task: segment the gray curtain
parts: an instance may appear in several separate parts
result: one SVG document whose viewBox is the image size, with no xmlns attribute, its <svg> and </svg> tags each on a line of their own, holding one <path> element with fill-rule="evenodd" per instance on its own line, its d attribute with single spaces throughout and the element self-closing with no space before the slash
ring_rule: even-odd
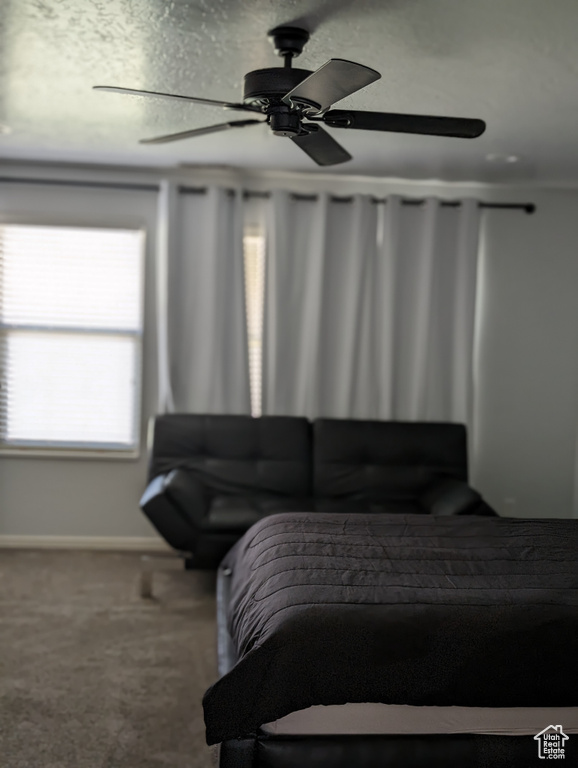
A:
<svg viewBox="0 0 578 768">
<path fill-rule="evenodd" d="M 211 187 L 203 194 L 178 194 L 169 190 L 164 219 L 167 223 L 164 245 L 160 243 L 158 255 L 159 363 L 159 410 L 204 413 L 249 414 L 250 408 L 243 258 L 243 205 L 241 191 L 232 192 L 218 187 Z"/>
<path fill-rule="evenodd" d="M 314 201 L 301 200 L 284 191 L 274 191 L 267 205 L 267 258 L 263 366 L 263 413 L 334 417 L 454 421 L 470 423 L 473 384 L 472 367 L 478 243 L 479 209 L 475 200 L 465 200 L 458 206 L 449 208 L 433 197 L 421 205 L 405 206 L 397 196 L 389 197 L 385 204 L 376 204 L 369 196 L 355 195 L 350 202 L 335 201 L 323 193 Z"/>
</svg>

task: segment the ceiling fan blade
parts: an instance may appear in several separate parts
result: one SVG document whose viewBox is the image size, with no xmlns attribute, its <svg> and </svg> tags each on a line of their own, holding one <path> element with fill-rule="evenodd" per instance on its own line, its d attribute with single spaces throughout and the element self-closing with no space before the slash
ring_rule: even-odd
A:
<svg viewBox="0 0 578 768">
<path fill-rule="evenodd" d="M 368 67 L 342 59 L 331 59 L 313 73 L 283 97 L 283 101 L 288 105 L 292 101 L 302 101 L 312 106 L 319 112 L 328 108 L 333 104 L 375 81 L 381 78 L 380 73 Z"/>
<path fill-rule="evenodd" d="M 255 111 L 261 111 L 260 108 L 249 105 L 232 103 L 202 98 L 142 90 L 110 86 L 93 86 L 94 90 L 118 93 L 128 95 L 149 96 L 174 100 L 179 100 L 215 106 L 227 109 Z"/>
<path fill-rule="evenodd" d="M 307 125 L 307 132 L 291 138 L 292 140 L 298 146 L 312 159 L 320 166 L 327 166 L 342 163 L 352 159 L 351 155 L 338 143 L 331 137 L 329 133 L 319 126 Z"/>
<path fill-rule="evenodd" d="M 240 128 L 248 125 L 265 123 L 266 121 L 250 119 L 250 120 L 233 121 L 205 127 L 147 139 L 139 140 L 143 144 L 155 144 L 166 143 L 179 140 L 197 136 L 220 132 L 232 128 Z"/>
<path fill-rule="evenodd" d="M 419 134 L 466 138 L 477 138 L 487 129 L 484 120 L 477 119 L 425 116 L 419 115 L 343 110 L 330 110 L 319 119 L 331 127 Z"/>
</svg>

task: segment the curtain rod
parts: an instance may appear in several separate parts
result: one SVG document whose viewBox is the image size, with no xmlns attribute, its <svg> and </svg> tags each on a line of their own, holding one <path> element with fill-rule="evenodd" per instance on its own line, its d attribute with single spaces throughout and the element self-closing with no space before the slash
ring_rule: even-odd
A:
<svg viewBox="0 0 578 768">
<path fill-rule="evenodd" d="M 159 184 L 153 184 L 121 182 L 108 182 L 30 178 L 7 177 L 1 176 L 0 183 L 14 183 L 79 187 L 159 192 Z M 533 214 L 537 208 L 534 203 L 500 203 L 478 202 L 480 208 L 523 210 L 528 214 Z M 179 186 L 179 192 L 183 194 L 203 194 L 207 192 L 207 187 L 197 187 Z M 292 193 L 291 197 L 296 200 L 305 201 L 313 201 L 317 199 L 317 194 Z M 270 197 L 270 192 L 252 191 L 244 191 L 243 196 L 247 199 L 252 197 L 265 198 Z M 426 200 L 418 198 L 402 198 L 401 203 L 405 205 L 422 205 Z M 331 202 L 351 202 L 353 196 L 330 196 Z M 445 200 L 441 202 L 441 207 L 458 207 L 462 205 L 460 201 Z M 379 198 L 373 197 L 371 201 L 377 204 L 387 202 L 387 198 Z"/>
<path fill-rule="evenodd" d="M 536 205 L 532 203 L 493 203 L 480 201 L 478 204 L 480 208 L 522 210 L 529 214 L 533 214 L 536 209 Z M 179 192 L 183 194 L 203 194 L 207 192 L 207 187 L 197 187 L 179 186 Z M 255 198 L 269 198 L 271 193 L 267 191 L 255 191 L 247 190 L 243 192 L 244 199 Z M 291 193 L 291 198 L 295 200 L 304 201 L 313 201 L 317 199 L 319 195 L 313 194 Z M 425 199 L 421 198 L 401 198 L 402 205 L 415 206 L 425 204 Z M 342 203 L 351 202 L 354 196 L 331 196 L 330 198 L 331 202 Z M 442 207 L 459 207 L 462 203 L 458 200 L 444 200 L 440 203 Z M 383 204 L 387 203 L 387 198 L 382 198 L 372 197 L 372 202 L 376 204 Z M 230 195 L 234 193 L 234 190 L 229 190 Z"/>
<path fill-rule="evenodd" d="M 0 176 L 0 183 L 32 184 L 41 185 L 50 185 L 76 187 L 115 189 L 158 192 L 160 188 L 159 184 L 122 182 L 106 182 L 75 180 L 36 178 L 25 177 L 21 178 Z"/>
</svg>

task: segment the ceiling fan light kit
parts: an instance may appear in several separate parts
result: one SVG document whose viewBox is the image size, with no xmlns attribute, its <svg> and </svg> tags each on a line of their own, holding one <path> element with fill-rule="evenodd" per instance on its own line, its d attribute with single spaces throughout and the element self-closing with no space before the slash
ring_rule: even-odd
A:
<svg viewBox="0 0 578 768">
<path fill-rule="evenodd" d="M 466 138 L 475 138 L 485 131 L 485 123 L 478 119 L 440 117 L 363 111 L 329 109 L 333 104 L 380 79 L 381 75 L 369 67 L 342 59 L 331 59 L 315 71 L 293 68 L 292 60 L 301 54 L 310 34 L 304 29 L 288 26 L 280 26 L 270 31 L 269 35 L 278 55 L 284 58 L 284 66 L 256 70 L 245 74 L 244 81 L 243 103 L 233 103 L 198 97 L 184 96 L 110 86 L 94 86 L 94 89 L 129 94 L 174 99 L 221 107 L 228 110 L 249 111 L 255 115 L 253 119 L 234 120 L 207 127 L 141 140 L 145 144 L 165 143 L 267 122 L 274 135 L 289 138 L 316 163 L 321 166 L 335 165 L 350 160 L 351 156 L 319 123 L 335 128 L 407 133 Z M 255 119 L 258 114 L 265 119 Z"/>
</svg>

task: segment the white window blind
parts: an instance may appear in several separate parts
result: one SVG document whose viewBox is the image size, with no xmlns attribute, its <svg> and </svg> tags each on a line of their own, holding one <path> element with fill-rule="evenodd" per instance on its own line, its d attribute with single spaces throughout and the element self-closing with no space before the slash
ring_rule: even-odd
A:
<svg viewBox="0 0 578 768">
<path fill-rule="evenodd" d="M 144 232 L 136 230 L 45 226 L 0 225 L 0 448 L 134 451 L 138 447 L 140 398 L 144 243 Z"/>
</svg>

